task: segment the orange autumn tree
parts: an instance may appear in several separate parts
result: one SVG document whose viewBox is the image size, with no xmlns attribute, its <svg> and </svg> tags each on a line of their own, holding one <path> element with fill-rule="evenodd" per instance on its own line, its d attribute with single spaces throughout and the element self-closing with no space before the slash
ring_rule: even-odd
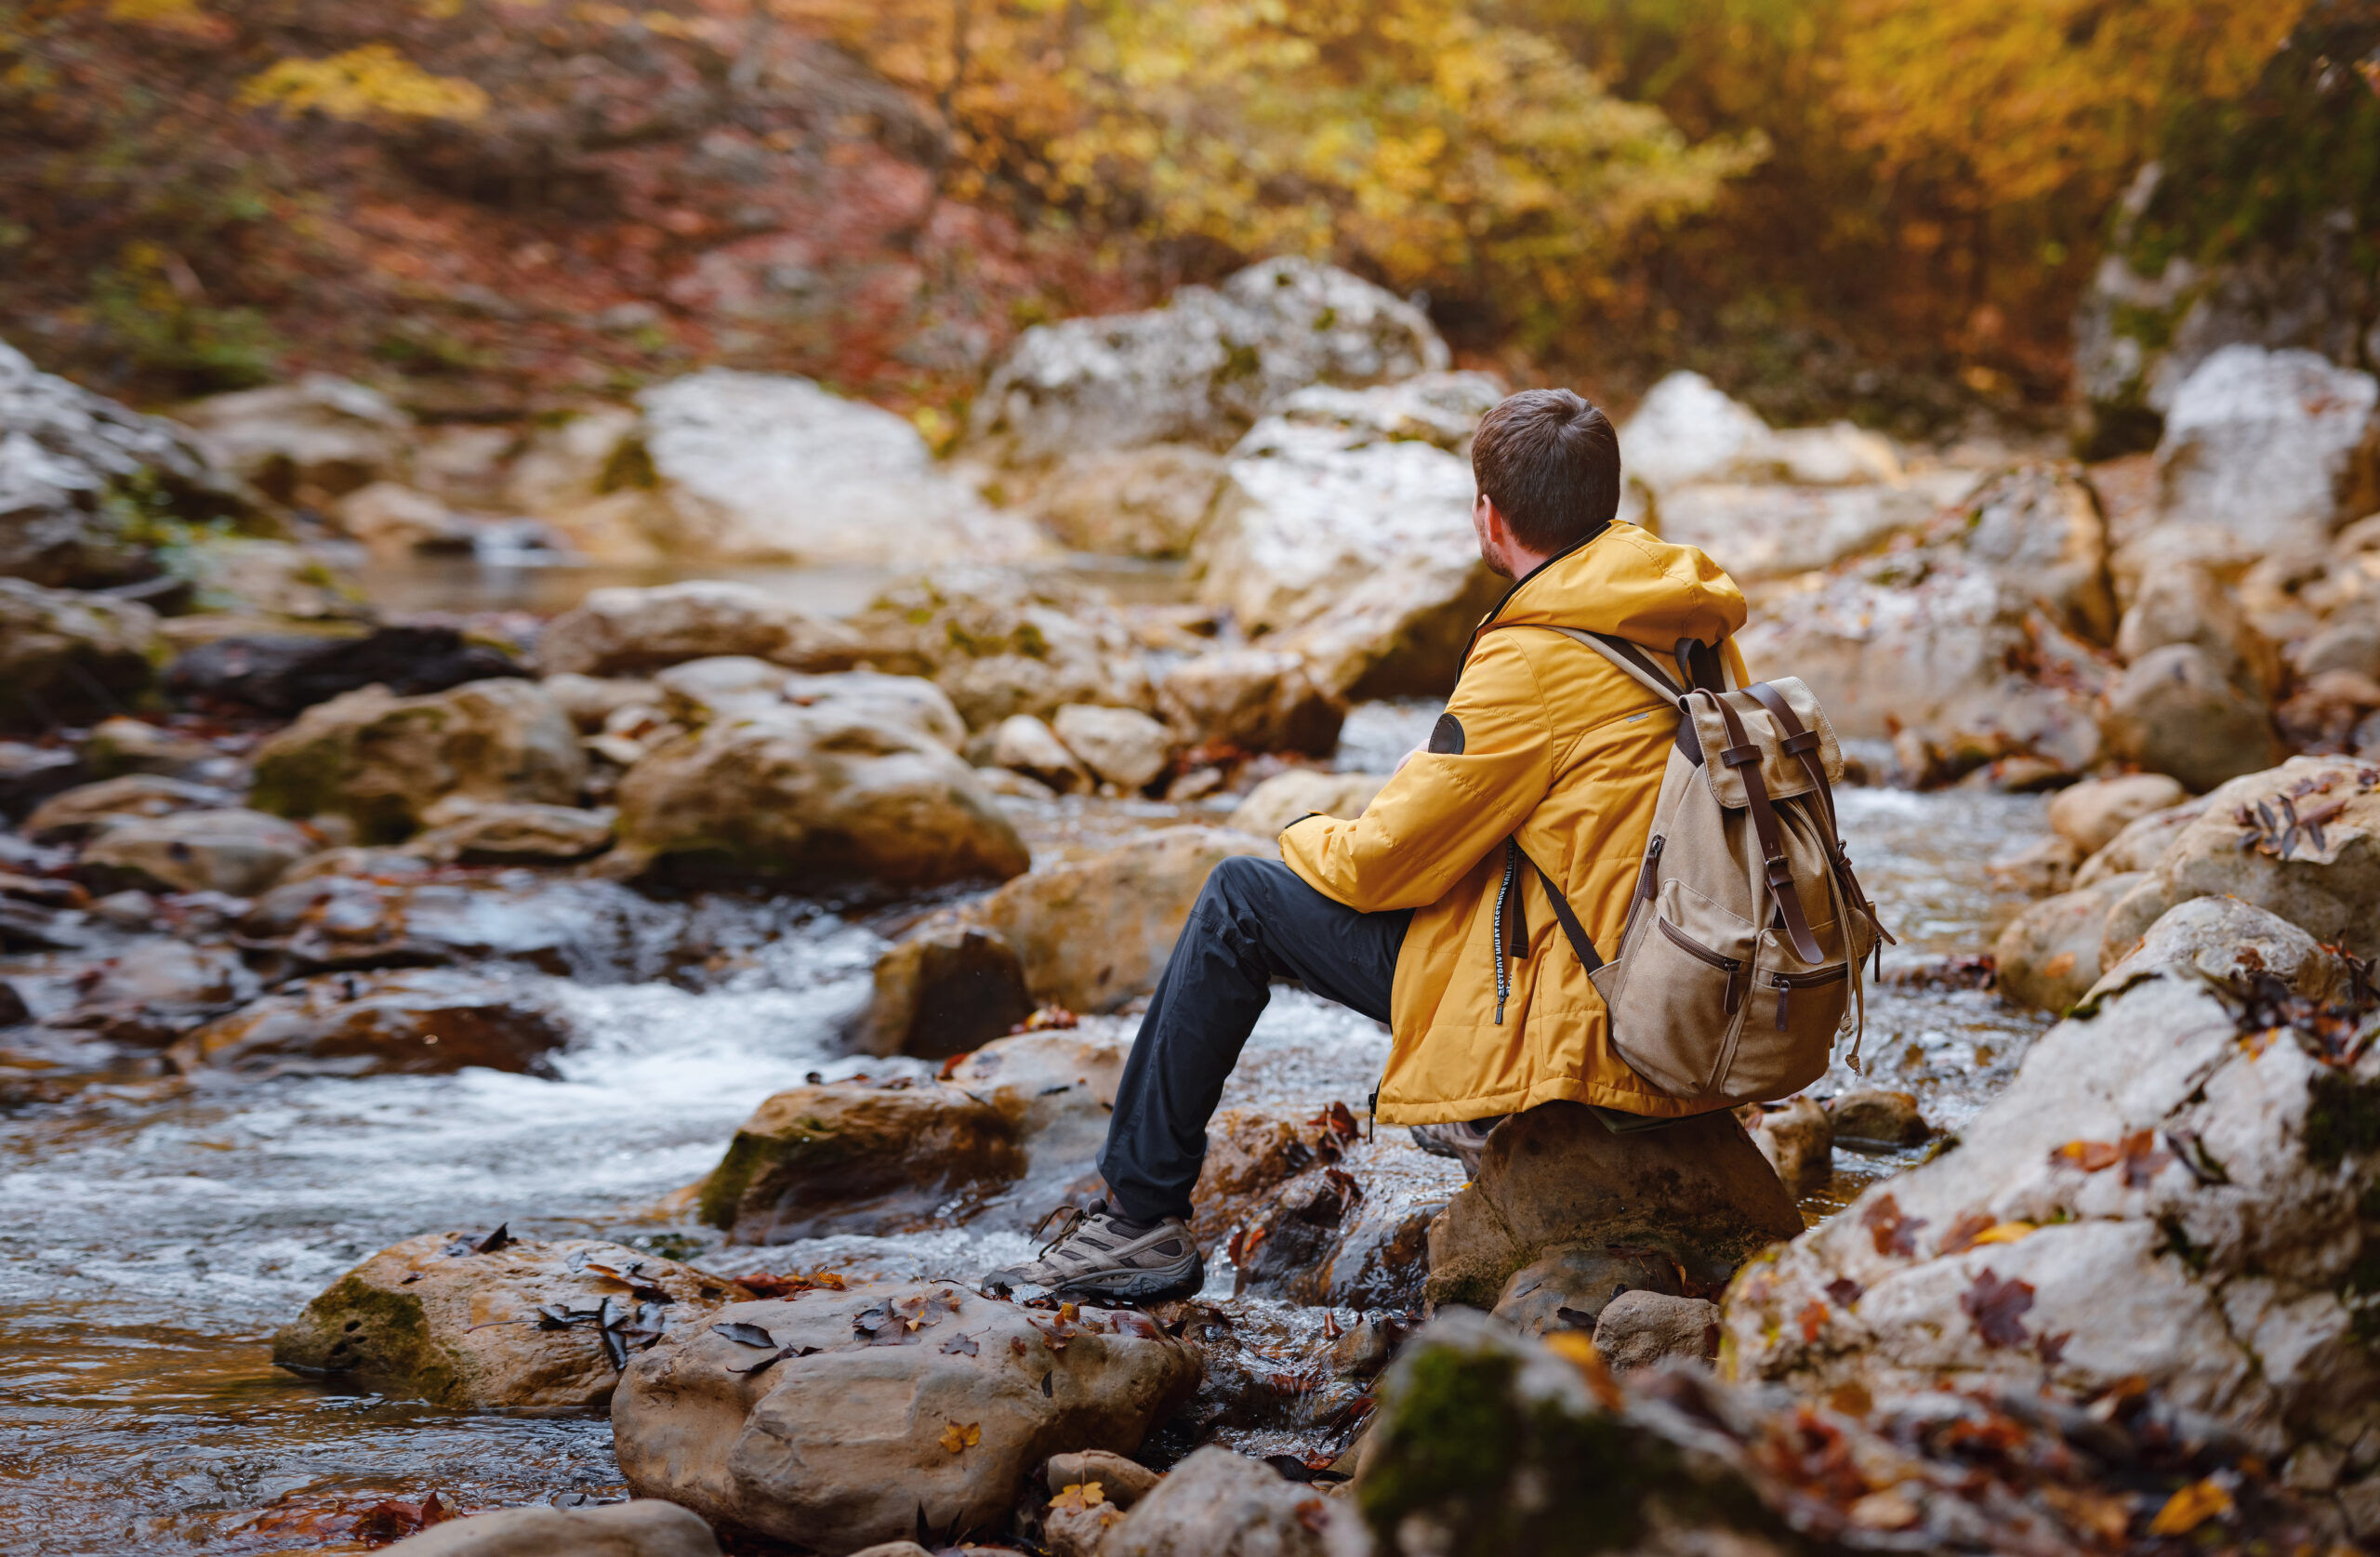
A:
<svg viewBox="0 0 2380 1557">
<path fill-rule="evenodd" d="M 1764 148 L 1757 135 L 1689 141 L 1654 107 L 1621 100 L 1554 41 L 1449 0 L 774 0 L 774 13 L 818 28 L 938 109 L 948 139 L 946 190 L 971 199 L 1004 185 L 1063 218 L 1163 243 L 1197 242 L 1238 257 L 1288 252 L 1338 258 L 1400 288 L 1447 287 L 1510 301 L 1510 321 L 1533 335 L 1605 295 L 1611 274 L 1654 232 L 1710 205 L 1726 180 L 1757 164 Z"/>
</svg>

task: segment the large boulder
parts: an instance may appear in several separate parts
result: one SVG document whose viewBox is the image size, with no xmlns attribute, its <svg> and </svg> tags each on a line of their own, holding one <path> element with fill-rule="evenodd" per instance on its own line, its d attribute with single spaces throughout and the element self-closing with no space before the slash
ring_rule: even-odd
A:
<svg viewBox="0 0 2380 1557">
<path fill-rule="evenodd" d="M 1263 261 L 1233 275 L 1218 289 L 1184 287 L 1162 309 L 1114 316 L 1073 319 L 1027 330 L 994 371 L 973 407 L 971 434 L 1012 464 L 1035 465 L 1082 453 L 1174 442 L 1222 447 L 1306 385 L 1377 385 L 1446 368 L 1448 350 L 1421 310 L 1348 272 L 1296 257 Z"/>
<path fill-rule="evenodd" d="M 865 657 L 879 671 L 928 676 L 945 691 L 971 729 L 982 730 L 1020 712 L 1046 719 L 1069 703 L 1144 708 L 1153 700 L 1147 674 L 1132 628 L 1102 593 L 1051 576 L 977 568 L 948 570 L 888 589 L 849 624 L 865 645 Z"/>
<path fill-rule="evenodd" d="M 848 669 L 864 653 L 851 634 L 836 623 L 802 612 L 755 586 L 721 581 L 689 581 L 648 587 L 612 587 L 590 591 L 578 604 L 549 623 L 537 641 L 538 664 L 545 674 L 570 673 L 597 677 L 641 676 L 681 662 L 721 655 L 749 655 L 806 671 Z"/>
<path fill-rule="evenodd" d="M 575 1508 L 536 1506 L 501 1510 L 443 1522 L 386 1550 L 409 1557 L 719 1557 L 720 1549 L 708 1525 L 696 1514 L 659 1499 L 636 1499 L 624 1503 Z"/>
<path fill-rule="evenodd" d="M 1469 517 L 1474 488 L 1469 461 L 1432 442 L 1384 431 L 1396 418 L 1295 408 L 1259 423 L 1231 453 L 1228 484 L 1193 557 L 1203 572 L 1199 599 L 1231 610 L 1240 626 L 1266 645 L 1302 655 L 1323 691 L 1333 695 L 1374 696 L 1449 691 L 1471 632 L 1505 587 L 1481 561 Z M 1368 391 L 1368 396 L 1395 397 L 1401 387 Z"/>
<path fill-rule="evenodd" d="M 1433 1304 L 1491 1307 L 1511 1274 L 1560 1245 L 1623 1245 L 1661 1250 L 1676 1260 L 1690 1279 L 1707 1286 L 1725 1279 L 1741 1261 L 1772 1241 L 1791 1238 L 1802 1229 L 1802 1218 L 1772 1168 L 1732 1114 L 1723 1109 L 1647 1132 L 1616 1136 L 1581 1104 L 1555 1102 L 1515 1115 L 1492 1133 L 1477 1179 L 1457 1194 L 1429 1231 L 1429 1294 Z"/>
<path fill-rule="evenodd" d="M 866 877 L 913 888 L 979 877 L 1007 878 L 1025 872 L 1030 858 L 1013 825 L 961 759 L 933 738 L 826 702 L 721 719 L 653 749 L 624 774 L 618 791 L 620 849 L 605 863 L 615 874 L 635 874 L 659 866 L 670 872 L 744 878 Z"/>
<path fill-rule="evenodd" d="M 1186 658 L 1166 668 L 1156 684 L 1159 710 L 1183 739 L 1197 746 L 1247 752 L 1282 751 L 1326 758 L 1336 749 L 1347 709 L 1346 701 L 1321 686 L 1302 654 L 1264 647 L 1236 647 Z"/>
<path fill-rule="evenodd" d="M 2195 793 L 2207 791 L 2231 779 L 2268 768 L 2281 753 L 2270 708 L 2257 692 L 2241 689 L 2205 651 L 2191 643 L 2171 643 L 2143 654 L 2106 685 L 2101 716 L 2104 735 L 2110 754 L 2171 776 Z"/>
<path fill-rule="evenodd" d="M 2319 550 L 2341 523 L 2370 511 L 2380 500 L 2380 383 L 2368 374 L 2335 365 L 2312 351 L 2234 344 L 2208 355 L 2175 389 L 2157 454 L 2163 523 L 2197 526 L 2220 534 L 2235 554 L 2250 559 L 2281 549 Z"/>
<path fill-rule="evenodd" d="M 1029 510 L 1067 548 L 1090 553 L 1170 559 L 1186 556 L 1203 527 L 1224 480 L 1224 460 L 1214 452 L 1193 444 L 1161 443 L 1141 448 L 1091 450 L 1066 455 L 1031 483 L 1025 499 Z"/>
<path fill-rule="evenodd" d="M 740 1128 L 699 1192 L 699 1217 L 742 1244 L 777 1244 L 833 1234 L 911 1231 L 947 1220 L 956 1206 L 980 1203 L 1025 1171 L 1026 1163 L 1008 1115 L 957 1086 L 873 1087 L 859 1082 L 805 1086 L 770 1096 Z"/>
<path fill-rule="evenodd" d="M 938 1545 L 1000 1530 L 1031 1476 L 1054 1454 L 1094 1448 L 1128 1454 L 1197 1381 L 1196 1354 L 1142 1314 L 1086 1308 L 1063 1316 L 983 1297 L 957 1287 L 906 1283 L 802 1290 L 787 1299 L 734 1305 L 632 1363 L 612 1410 L 621 1473 L 639 1495 L 667 1498 L 712 1520 L 814 1550 L 838 1552 L 917 1535 Z"/>
<path fill-rule="evenodd" d="M 389 1247 L 344 1274 L 272 1339 L 274 1365 L 302 1374 L 350 1379 L 384 1392 L 463 1409 L 601 1410 L 611 1398 L 624 1366 L 660 1340 L 699 1326 L 746 1292 L 732 1282 L 613 1243 L 587 1240 L 539 1242 L 511 1239 L 502 1229 L 426 1234 Z"/>
<path fill-rule="evenodd" d="M 1270 855 L 1269 847 L 1236 830 L 1194 826 L 1159 829 L 1097 855 L 1022 875 L 989 896 L 927 921 L 979 929 L 1006 941 L 1017 952 L 1032 998 L 1083 1013 L 1106 1011 L 1153 989 L 1208 876 L 1227 858 Z"/>
<path fill-rule="evenodd" d="M 2095 497 L 2071 471 L 2054 467 L 2025 467 L 2003 473 L 1929 525 L 1919 544 L 1904 544 L 1770 595 L 1740 638 L 1755 674 L 1797 674 L 1818 693 L 1839 734 L 1873 740 L 1907 733 L 1912 778 L 1949 777 L 2003 757 L 2027 753 L 2078 773 L 2099 758 L 2101 741 L 2092 696 L 2113 670 L 2093 646 L 2112 637 L 2115 614 L 2104 523 Z"/>
<path fill-rule="evenodd" d="M 643 443 L 652 479 L 670 516 L 667 548 L 672 555 L 806 564 L 900 564 L 925 554 L 958 561 L 1010 561 L 1043 548 L 1028 521 L 992 510 L 963 485 L 935 470 L 926 442 L 907 420 L 877 407 L 834 395 L 806 378 L 712 369 L 650 388 L 637 397 L 644 413 Z"/>
<path fill-rule="evenodd" d="M 1790 578 L 1871 550 L 1894 536 L 1918 532 L 1938 508 L 1940 494 L 1911 485 L 1795 486 L 1701 482 L 1663 494 L 1654 513 L 1662 539 L 1702 548 L 1741 584 Z"/>
<path fill-rule="evenodd" d="M 2191 965 L 2140 970 L 2036 1041 L 2011 1087 L 1961 1128 L 1957 1150 L 1871 1189 L 1841 1215 L 1744 1270 L 1727 1297 L 1724 1364 L 1736 1377 L 1783 1380 L 1812 1395 L 1998 1388 L 2082 1403 L 2119 1392 L 2216 1423 L 2307 1490 L 2333 1494 L 2364 1535 L 2380 1528 L 2380 1481 L 2369 1449 L 2380 1426 L 2380 1369 L 2368 1344 L 2373 1314 L 2372 1206 L 2380 1187 L 2373 1109 L 2380 1094 L 2380 1053 L 2347 1038 L 2367 1013 L 2322 1008 L 2261 970 L 2216 982 Z"/>
<path fill-rule="evenodd" d="M 572 805 L 586 776 L 586 759 L 574 726 L 554 701 L 533 682 L 490 679 L 426 696 L 399 697 L 376 685 L 316 705 L 258 749 L 252 802 L 261 809 L 298 818 L 328 814 L 348 817 L 364 842 L 395 841 L 416 830 L 438 801 L 456 796 L 473 799 Z"/>
<path fill-rule="evenodd" d="M 429 968 L 317 976 L 284 987 L 197 1030 L 177 1046 L 171 1057 L 184 1072 L 251 1077 L 447 1074 L 470 1066 L 517 1073 L 551 1075 L 546 1056 L 567 1041 L 568 1032 L 546 1003 L 525 994 L 516 980 L 444 969 Z"/>
<path fill-rule="evenodd" d="M 104 825 L 84 850 L 78 871 L 104 891 L 127 888 L 171 892 L 218 892 L 236 897 L 253 897 L 268 889 L 318 845 L 305 829 L 281 817 L 244 809 L 187 811 L 162 817 L 124 817 Z"/>
<path fill-rule="evenodd" d="M 304 634 L 226 636 L 189 649 L 177 655 L 166 671 L 165 687 L 173 695 L 208 709 L 242 709 L 285 717 L 344 693 L 377 684 L 402 697 L 442 692 L 469 682 L 526 675 L 518 662 L 501 649 L 469 640 L 453 627 L 408 625 L 381 627 L 360 636 Z"/>
<path fill-rule="evenodd" d="M 276 500 L 321 508 L 376 481 L 405 474 L 413 420 L 379 391 L 354 382 L 314 373 L 290 383 L 214 396 L 178 407 L 178 417 L 197 430 L 200 442 L 216 460 Z"/>
<path fill-rule="evenodd" d="M 2237 778 L 2211 794 L 2202 811 L 2167 846 L 2153 873 L 2169 906 L 2198 897 L 2229 895 L 2276 914 L 2323 940 L 2366 958 L 2380 953 L 2380 771 L 2351 759 L 2300 757 L 2271 770 Z"/>
<path fill-rule="evenodd" d="M 1657 495 L 1663 501 L 1662 519 L 1667 524 L 1667 494 L 1702 482 L 1842 486 L 1898 482 L 1903 471 L 1889 440 L 1842 422 L 1827 428 L 1772 430 L 1755 411 L 1728 396 L 1700 374 L 1681 369 L 1656 383 L 1619 431 L 1627 479 Z"/>
<path fill-rule="evenodd" d="M 55 376 L 39 372 L 22 353 L 0 341 L 0 574 L 53 587 L 91 587 L 139 580 L 156 572 L 147 540 L 123 522 L 133 505 L 112 505 L 111 496 L 138 488 L 193 521 L 253 515 L 234 479 L 215 467 L 185 429 L 163 418 L 144 416 Z"/>
<path fill-rule="evenodd" d="M 70 723 L 87 723 L 116 712 L 149 691 L 165 652 L 155 614 L 139 602 L 51 588 L 14 578 L 0 578 L 0 729 L 34 732 Z"/>
<path fill-rule="evenodd" d="M 2203 561 L 2184 556 L 2162 556 L 2147 559 L 2134 586 L 2133 598 L 2122 617 L 2116 641 L 2117 653 L 2129 663 L 2169 644 L 2188 643 L 2200 649 L 2222 678 L 2252 695 L 2268 699 L 2281 687 L 2281 663 L 2278 648 L 2248 619 L 2236 596 Z"/>
</svg>

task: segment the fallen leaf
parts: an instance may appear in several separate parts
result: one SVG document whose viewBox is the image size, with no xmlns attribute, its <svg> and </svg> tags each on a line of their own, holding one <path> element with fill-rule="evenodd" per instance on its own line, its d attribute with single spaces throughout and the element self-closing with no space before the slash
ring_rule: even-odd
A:
<svg viewBox="0 0 2380 1557">
<path fill-rule="evenodd" d="M 948 1453 L 955 1455 L 982 1441 L 980 1424 L 972 1423 L 962 1425 L 952 1419 L 937 1441 Z"/>
<path fill-rule="evenodd" d="M 1925 1219 L 1904 1217 L 1894 1195 L 1886 1194 L 1874 1202 L 1862 1216 L 1862 1225 L 1870 1230 L 1874 1248 L 1879 1255 L 1914 1256 L 1916 1232 L 1928 1224 Z"/>
<path fill-rule="evenodd" d="M 1847 1310 L 1853 1306 L 1864 1293 L 1864 1287 L 1858 1282 L 1848 1277 L 1840 1277 L 1829 1283 L 1825 1289 L 1828 1299 L 1838 1307 Z"/>
<path fill-rule="evenodd" d="M 1806 1343 L 1815 1343 L 1829 1316 L 1829 1310 L 1824 1302 L 1813 1299 L 1804 1309 L 1798 1317 L 1804 1339 Z"/>
<path fill-rule="evenodd" d="M 2122 1156 L 2121 1149 L 2115 1143 L 2092 1141 L 2073 1141 L 2056 1148 L 2052 1154 L 2053 1167 L 2061 1159 L 2086 1173 L 2095 1173 L 2115 1166 Z"/>
<path fill-rule="evenodd" d="M 1014 1354 L 1021 1356 L 1025 1355 L 1029 1350 L 1027 1344 L 1022 1337 L 1012 1336 L 1010 1339 L 1010 1348 Z"/>
<path fill-rule="evenodd" d="M 980 1355 L 980 1349 L 977 1337 L 965 1334 L 957 1334 L 947 1339 L 940 1350 L 943 1354 L 961 1354 L 969 1356 Z"/>
<path fill-rule="evenodd" d="M 2145 1188 L 2164 1168 L 2176 1160 L 2173 1153 L 2157 1148 L 2154 1130 L 2143 1130 L 2126 1137 L 2120 1146 L 2126 1188 Z"/>
<path fill-rule="evenodd" d="M 2033 1306 L 2036 1288 L 2022 1280 L 2003 1280 L 1988 1268 L 1978 1272 L 1968 1289 L 1960 1296 L 1960 1307 L 1967 1313 L 1987 1347 L 1994 1348 L 2024 1346 L 2030 1338 L 2020 1323 L 2020 1316 Z"/>
<path fill-rule="evenodd" d="M 1100 1482 L 1091 1481 L 1066 1487 L 1050 1500 L 1049 1507 L 1063 1511 L 1079 1513 L 1104 1502 L 1104 1487 Z"/>
<path fill-rule="evenodd" d="M 1870 1391 L 1858 1381 L 1853 1380 L 1837 1387 L 1828 1397 L 1829 1407 L 1842 1414 L 1854 1417 L 1865 1417 L 1873 1407 L 1873 1399 Z"/>
<path fill-rule="evenodd" d="M 2054 1367 L 2062 1361 L 2065 1347 L 2071 1339 L 2071 1332 L 2060 1332 L 2054 1335 L 2045 1333 L 2036 1338 L 2034 1348 L 2036 1354 L 2045 1366 Z"/>
<path fill-rule="evenodd" d="M 2207 1521 L 2230 1511 L 2234 1502 L 2228 1492 L 2210 1478 L 2198 1481 L 2173 1494 L 2151 1522 L 2149 1535 L 2160 1537 L 2182 1536 Z"/>
<path fill-rule="evenodd" d="M 1974 1243 L 1977 1247 L 2016 1243 L 2037 1230 L 2034 1224 L 2023 1221 L 2003 1221 L 1995 1223 L 1976 1236 Z"/>
<path fill-rule="evenodd" d="M 1590 1336 L 1584 1331 L 1571 1329 L 1551 1332 L 1543 1338 L 1545 1345 L 1578 1367 L 1600 1403 L 1607 1409 L 1619 1409 L 1623 1403 L 1623 1398 Z"/>
<path fill-rule="evenodd" d="M 1310 1532 L 1320 1534 L 1326 1530 L 1329 1522 L 1327 1505 L 1321 1498 L 1309 1498 L 1302 1500 L 1295 1505 L 1294 1511 L 1299 1523 Z"/>
<path fill-rule="evenodd" d="M 747 1322 L 725 1322 L 713 1324 L 711 1330 L 741 1345 L 773 1349 L 778 1344 L 768 1330 Z"/>
<path fill-rule="evenodd" d="M 501 1224 L 473 1247 L 473 1253 L 485 1254 L 500 1251 L 513 1241 L 509 1235 L 509 1222 Z"/>
<path fill-rule="evenodd" d="M 1996 1220 L 1990 1213 L 1971 1211 L 1961 1215 L 1945 1233 L 1937 1246 L 1937 1255 L 1944 1257 L 1953 1256 L 1971 1248 L 1981 1235 L 1996 1224 Z"/>
</svg>

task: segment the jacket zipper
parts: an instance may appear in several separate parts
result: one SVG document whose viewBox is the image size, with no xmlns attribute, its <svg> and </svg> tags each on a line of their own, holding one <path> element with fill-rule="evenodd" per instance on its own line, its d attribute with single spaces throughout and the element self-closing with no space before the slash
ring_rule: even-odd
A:
<svg viewBox="0 0 2380 1557">
<path fill-rule="evenodd" d="M 1512 895 L 1518 866 L 1519 853 L 1515 840 L 1508 838 L 1502 879 L 1498 891 L 1492 915 L 1492 940 L 1497 996 L 1494 1022 L 1502 1025 L 1510 986 L 1510 972 L 1505 952 L 1504 913 L 1506 902 Z"/>
</svg>

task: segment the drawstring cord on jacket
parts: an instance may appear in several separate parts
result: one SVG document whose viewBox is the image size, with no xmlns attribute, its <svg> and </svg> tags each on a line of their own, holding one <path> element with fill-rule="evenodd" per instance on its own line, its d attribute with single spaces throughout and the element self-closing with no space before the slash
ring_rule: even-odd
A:
<svg viewBox="0 0 2380 1557">
<path fill-rule="evenodd" d="M 1496 992 L 1495 1024 L 1502 1024 L 1510 985 L 1510 972 L 1505 952 L 1504 915 L 1506 903 L 1514 894 L 1520 856 L 1516 840 L 1508 838 L 1502 880 L 1497 894 L 1492 917 L 1492 928 Z"/>
</svg>

